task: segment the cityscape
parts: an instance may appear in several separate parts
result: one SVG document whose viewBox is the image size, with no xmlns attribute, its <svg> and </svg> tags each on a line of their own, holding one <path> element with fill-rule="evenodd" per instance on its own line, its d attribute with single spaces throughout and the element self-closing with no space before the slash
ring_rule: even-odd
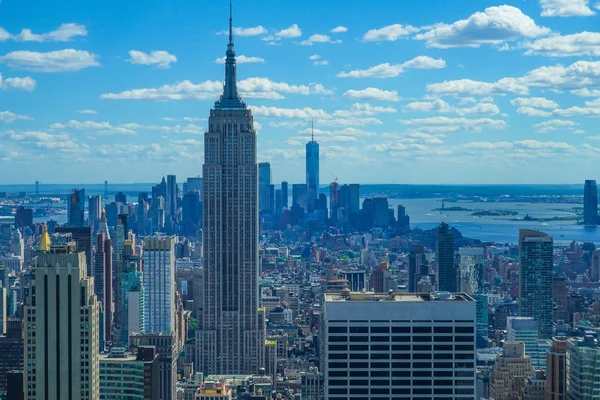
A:
<svg viewBox="0 0 600 400">
<path fill-rule="evenodd" d="M 263 27 L 239 28 L 235 21 L 248 22 L 235 0 L 202 5 L 219 14 L 219 25 L 228 26 L 214 34 L 224 56 L 215 61 L 224 76 L 202 95 L 168 87 L 103 94 L 103 99 L 131 99 L 150 95 L 161 106 L 174 111 L 171 99 L 214 100 L 200 118 L 181 119 L 177 134 L 190 129 L 196 137 L 166 151 L 157 144 L 143 157 L 179 157 L 194 173 L 183 176 L 158 161 L 138 175 L 136 157 L 122 150 L 76 144 L 61 130 L 78 129 L 79 121 L 53 125 L 50 132 L 6 130 L 0 136 L 0 400 L 228 400 L 423 399 L 486 400 L 600 400 L 600 220 L 597 183 L 598 157 L 596 148 L 554 141 L 476 142 L 448 145 L 481 150 L 491 160 L 477 176 L 478 165 L 471 156 L 447 162 L 452 171 L 461 163 L 467 178 L 438 184 L 419 169 L 422 143 L 439 145 L 462 129 L 480 135 L 501 116 L 492 96 L 515 96 L 520 115 L 558 118 L 536 124 L 543 134 L 585 135 L 598 127 L 562 118 L 599 115 L 595 99 L 563 110 L 552 100 L 531 95 L 528 88 L 600 98 L 600 61 L 581 61 L 568 72 L 555 69 L 508 82 L 443 81 L 446 88 L 462 109 L 432 95 L 403 107 L 459 115 L 425 122 L 402 137 L 387 133 L 397 152 L 415 150 L 415 169 L 396 170 L 376 143 L 358 142 L 350 153 L 330 145 L 354 136 L 373 137 L 360 124 L 384 124 L 374 115 L 397 112 L 396 108 L 355 102 L 351 113 L 324 116 L 314 108 L 296 109 L 299 121 L 288 121 L 285 128 L 301 129 L 301 135 L 287 141 L 303 168 L 268 146 L 274 138 L 264 138 L 262 117 L 284 111 L 253 104 L 259 99 L 279 100 L 280 93 L 294 93 L 287 84 L 258 82 L 254 92 L 238 76 L 248 64 L 265 63 L 241 54 L 237 39 L 257 36 L 274 48 L 303 35 L 298 24 L 274 33 Z M 560 51 L 589 60 L 600 56 L 600 32 L 562 35 L 543 26 L 550 18 L 592 18 L 597 26 L 600 5 L 586 0 L 541 0 L 526 7 L 537 7 L 542 19 L 532 19 L 513 6 L 491 6 L 453 23 L 418 27 L 396 24 L 367 31 L 359 42 L 381 42 L 412 38 L 434 48 L 497 46 L 496 52 L 528 51 L 561 58 Z M 0 42 L 68 42 L 88 32 L 84 26 L 69 22 L 47 34 L 3 29 L 0 16 Z M 409 69 L 442 69 L 446 61 L 421 55 L 407 63 L 339 73 L 339 78 L 394 77 Z M 127 62 L 167 69 L 178 59 L 165 51 L 131 51 Z M 0 98 L 17 90 L 33 91 L 36 80 L 8 75 L 0 78 Z M 341 44 L 349 28 L 339 25 L 327 35 L 314 34 L 297 45 Z M 12 142 L 35 138 L 45 152 L 24 163 Z M 105 124 L 103 135 L 126 135 L 136 147 L 137 131 L 165 129 Z M 545 178 L 535 179 L 518 159 L 528 163 L 533 148 L 542 151 Z M 1 109 L 19 105 L 19 100 L 0 104 L 0 124 L 33 119 Z M 493 150 L 514 152 L 505 160 L 507 170 L 522 169 L 509 184 Z M 0 55 L 0 65 L 22 66 L 29 50 Z M 330 96 L 335 91 L 313 81 L 297 93 Z M 91 152 L 101 154 L 108 176 L 96 179 L 104 171 L 80 158 Z M 370 171 L 359 162 L 362 153 L 381 158 L 380 165 Z M 325 56 L 316 54 L 309 59 L 314 67 L 328 66 Z M 197 145 L 198 161 L 176 151 Z M 560 89 L 543 83 L 544 79 L 569 81 Z M 51 157 L 62 158 L 51 172 L 44 168 Z M 326 131 L 328 122 L 346 130 L 344 134 Z M 559 158 L 580 151 L 577 163 Z M 152 176 L 152 183 L 132 183 L 140 176 Z M 529 41 L 513 43 L 515 31 Z M 382 94 L 385 90 L 370 87 L 364 91 Z M 34 70 L 47 72 L 40 59 Z M 97 111 L 85 108 L 80 114 L 95 115 Z"/>
</svg>

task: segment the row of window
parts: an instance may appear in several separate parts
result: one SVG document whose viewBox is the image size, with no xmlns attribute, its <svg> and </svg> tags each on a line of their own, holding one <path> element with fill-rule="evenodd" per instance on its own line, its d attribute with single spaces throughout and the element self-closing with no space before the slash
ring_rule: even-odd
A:
<svg viewBox="0 0 600 400">
<path fill-rule="evenodd" d="M 331 379 L 327 382 L 329 387 L 336 386 L 348 387 L 349 386 L 388 386 L 437 386 L 435 387 L 444 386 L 473 386 L 475 380 L 467 380 L 437 379 L 433 380 L 423 379 L 413 379 L 395 380 L 373 379 L 370 380 L 366 379 L 355 379 L 347 380 Z"/>
<path fill-rule="evenodd" d="M 329 362 L 328 365 L 329 369 L 345 369 L 349 368 L 358 369 L 365 369 L 370 368 L 374 369 L 378 368 L 383 369 L 390 369 L 390 362 Z M 450 362 L 412 362 L 412 368 L 431 369 L 433 363 L 433 368 L 447 369 L 458 368 L 474 368 L 474 363 L 470 362 L 458 362 L 454 363 Z M 406 366 L 407 363 L 395 362 L 391 362 L 391 368 L 397 369 L 404 368 L 411 368 Z"/>
<path fill-rule="evenodd" d="M 330 326 L 328 329 L 328 333 L 390 333 L 390 328 L 392 333 L 415 333 L 431 333 L 433 328 L 433 333 L 474 333 L 474 327 L 470 326 L 465 327 L 461 326 L 451 327 L 453 326 L 444 326 L 434 327 L 428 326 L 424 327 L 416 326 L 396 326 L 392 327 L 384 326 L 383 327 L 373 326 L 369 327 L 365 326 Z"/>
<path fill-rule="evenodd" d="M 433 346 L 429 344 L 394 344 L 390 346 L 389 344 L 373 344 L 369 345 L 367 344 L 361 345 L 331 344 L 327 347 L 329 351 L 348 351 L 349 348 L 352 351 L 390 351 L 390 347 L 392 351 L 432 351 L 432 349 L 436 351 L 474 351 L 474 345 L 470 344 L 455 344 L 441 345 L 437 344 Z"/>
<path fill-rule="evenodd" d="M 328 343 L 339 342 L 405 342 L 458 342 L 474 342 L 475 340 L 474 336 L 400 336 L 351 336 L 332 335 L 328 337 Z"/>
<path fill-rule="evenodd" d="M 474 389 L 466 388 L 458 388 L 454 389 L 444 388 L 412 388 L 414 389 L 406 388 L 391 388 L 391 394 L 413 394 L 417 395 L 422 394 L 460 394 L 458 395 L 474 394 Z M 342 394 L 390 394 L 390 389 L 384 388 L 349 388 L 351 389 L 343 388 L 329 388 L 329 395 Z"/>
<path fill-rule="evenodd" d="M 378 353 L 355 353 L 351 354 L 345 353 L 331 353 L 327 356 L 329 360 L 364 359 L 378 360 L 393 359 L 411 359 L 411 354 L 413 360 L 425 360 L 429 359 L 444 360 L 450 360 L 454 359 L 459 360 L 471 360 L 475 358 L 474 353 L 470 352 L 471 353 L 442 353 L 438 354 L 426 353 L 406 353 L 402 354 Z"/>
<path fill-rule="evenodd" d="M 349 375 L 350 379 L 357 377 L 389 377 L 390 373 L 394 377 L 410 377 L 410 371 L 398 371 L 373 370 L 369 371 L 365 370 L 335 370 L 327 372 L 330 378 L 347 378 Z M 425 373 L 433 373 L 433 377 L 447 377 L 468 378 L 473 378 L 475 371 L 454 370 L 456 371 L 448 370 L 435 370 L 433 371 L 413 371 L 420 374 Z"/>
</svg>

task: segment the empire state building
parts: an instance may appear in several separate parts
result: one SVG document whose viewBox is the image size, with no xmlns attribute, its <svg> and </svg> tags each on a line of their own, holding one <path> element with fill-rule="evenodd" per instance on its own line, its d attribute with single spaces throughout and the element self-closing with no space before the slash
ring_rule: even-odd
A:
<svg viewBox="0 0 600 400">
<path fill-rule="evenodd" d="M 211 110 L 204 142 L 203 189 L 203 252 L 205 275 L 196 344 L 196 358 L 199 370 L 207 374 L 244 374 L 257 373 L 264 365 L 265 322 L 264 313 L 259 307 L 258 206 L 258 189 L 256 151 L 256 138 L 251 111 L 241 99 L 237 89 L 236 74 L 236 63 L 230 4 L 229 37 L 226 54 L 224 91 L 222 95 Z"/>
</svg>

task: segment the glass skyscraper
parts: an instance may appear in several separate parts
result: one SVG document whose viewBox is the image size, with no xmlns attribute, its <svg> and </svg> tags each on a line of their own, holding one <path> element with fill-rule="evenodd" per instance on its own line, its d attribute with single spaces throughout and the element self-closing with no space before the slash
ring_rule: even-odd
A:
<svg viewBox="0 0 600 400">
<path fill-rule="evenodd" d="M 319 145 L 312 136 L 310 141 L 306 144 L 306 183 L 308 191 L 308 205 L 309 211 L 312 211 L 316 199 L 318 199 L 319 193 Z"/>
<path fill-rule="evenodd" d="M 600 219 L 598 215 L 598 204 L 597 185 L 595 180 L 586 180 L 584 187 L 584 224 L 598 224 Z"/>
</svg>

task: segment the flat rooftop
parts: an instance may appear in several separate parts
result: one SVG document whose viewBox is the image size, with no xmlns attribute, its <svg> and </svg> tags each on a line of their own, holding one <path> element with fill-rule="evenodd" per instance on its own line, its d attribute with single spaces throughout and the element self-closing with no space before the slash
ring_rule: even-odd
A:
<svg viewBox="0 0 600 400">
<path fill-rule="evenodd" d="M 325 293 L 325 302 L 344 302 L 348 301 L 359 302 L 425 302 L 430 301 L 457 302 L 470 302 L 475 301 L 471 296 L 465 293 L 452 293 L 444 292 L 422 293 L 392 293 L 388 294 L 368 292 L 349 292 L 344 293 Z"/>
</svg>

